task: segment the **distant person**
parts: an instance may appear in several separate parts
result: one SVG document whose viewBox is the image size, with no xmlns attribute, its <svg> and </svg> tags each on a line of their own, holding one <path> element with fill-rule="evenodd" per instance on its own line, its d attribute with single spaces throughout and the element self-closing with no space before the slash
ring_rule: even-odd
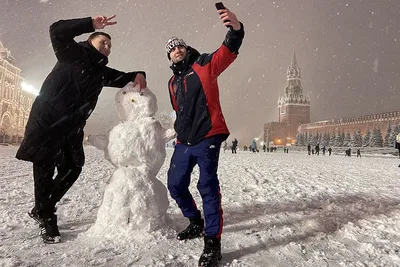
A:
<svg viewBox="0 0 400 267">
<path fill-rule="evenodd" d="M 263 148 L 262 146 L 264 152 L 266 152 L 266 146 L 267 145 L 263 144 Z"/>
<path fill-rule="evenodd" d="M 232 142 L 232 153 L 236 154 L 237 152 L 238 141 L 235 137 L 234 140 Z"/>
<path fill-rule="evenodd" d="M 332 150 L 332 148 L 330 146 L 328 149 L 329 156 L 331 156 Z"/>
<path fill-rule="evenodd" d="M 357 151 L 357 158 L 360 157 L 361 159 L 361 153 L 359 148 Z"/>
<path fill-rule="evenodd" d="M 307 147 L 308 153 L 308 155 L 311 155 L 311 146 L 309 143 Z"/>
<path fill-rule="evenodd" d="M 223 146 L 223 151 L 225 154 L 225 152 L 228 148 L 226 140 L 223 142 L 222 148 Z"/>
<path fill-rule="evenodd" d="M 253 153 L 257 152 L 257 145 L 255 139 L 253 139 L 251 145 L 251 149 Z"/>
<path fill-rule="evenodd" d="M 322 148 L 322 152 L 324 156 L 326 152 L 326 149 L 325 144 Z"/>
<path fill-rule="evenodd" d="M 319 155 L 320 147 L 320 146 L 318 143 L 315 148 L 315 152 L 317 152 L 314 154 Z"/>
</svg>

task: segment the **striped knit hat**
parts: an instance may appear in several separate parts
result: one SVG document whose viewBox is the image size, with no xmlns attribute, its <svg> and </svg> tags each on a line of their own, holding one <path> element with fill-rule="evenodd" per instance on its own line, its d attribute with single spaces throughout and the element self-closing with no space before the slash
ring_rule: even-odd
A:
<svg viewBox="0 0 400 267">
<path fill-rule="evenodd" d="M 168 41 L 165 46 L 165 48 L 167 55 L 167 56 L 170 61 L 170 54 L 173 48 L 177 46 L 182 46 L 186 48 L 187 48 L 187 46 L 183 39 L 179 38 L 175 36 L 172 36 Z"/>
</svg>

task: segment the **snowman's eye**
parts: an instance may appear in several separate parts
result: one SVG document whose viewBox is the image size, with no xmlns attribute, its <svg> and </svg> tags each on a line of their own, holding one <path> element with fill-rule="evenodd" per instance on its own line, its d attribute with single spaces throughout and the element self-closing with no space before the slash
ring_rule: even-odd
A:
<svg viewBox="0 0 400 267">
<path fill-rule="evenodd" d="M 131 97 L 131 102 L 135 102 L 136 101 L 132 98 Z"/>
</svg>

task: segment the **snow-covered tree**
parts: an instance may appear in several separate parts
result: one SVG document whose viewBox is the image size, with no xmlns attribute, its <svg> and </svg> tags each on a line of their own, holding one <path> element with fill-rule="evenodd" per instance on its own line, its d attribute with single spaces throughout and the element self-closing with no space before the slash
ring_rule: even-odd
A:
<svg viewBox="0 0 400 267">
<path fill-rule="evenodd" d="M 301 134 L 299 132 L 298 134 L 297 132 L 296 137 L 295 145 L 300 145 L 300 138 Z"/>
<path fill-rule="evenodd" d="M 395 145 L 396 140 L 396 136 L 400 133 L 400 125 L 397 125 L 393 126 L 390 138 L 389 139 L 389 145 L 390 147 L 394 147 Z"/>
<path fill-rule="evenodd" d="M 392 130 L 392 128 L 390 124 L 389 122 L 386 130 L 386 134 L 384 140 L 384 147 L 389 147 L 393 145 L 390 145 L 390 138 Z"/>
<path fill-rule="evenodd" d="M 318 141 L 318 133 L 313 135 L 312 136 L 310 142 L 311 145 L 313 146 L 317 145 Z"/>
<path fill-rule="evenodd" d="M 371 133 L 369 129 L 367 128 L 366 132 L 363 138 L 362 146 L 365 147 L 370 146 Z"/>
<path fill-rule="evenodd" d="M 344 138 L 343 142 L 343 146 L 346 147 L 351 146 L 351 137 L 350 132 L 348 129 L 347 131 Z"/>
<path fill-rule="evenodd" d="M 309 132 L 307 140 L 307 144 L 311 144 L 311 142 L 313 135 L 314 134 L 310 133 Z"/>
<path fill-rule="evenodd" d="M 352 138 L 352 146 L 355 147 L 362 147 L 362 138 L 361 131 L 359 128 L 357 132 L 355 130 Z"/>
<path fill-rule="evenodd" d="M 325 132 L 323 135 L 322 139 L 321 144 L 325 146 L 329 146 L 329 142 L 330 144 L 329 140 L 330 136 L 329 138 L 329 133 Z"/>
<path fill-rule="evenodd" d="M 370 146 L 373 147 L 382 147 L 383 145 L 383 140 L 381 132 L 379 128 L 374 128 L 370 141 Z"/>
<path fill-rule="evenodd" d="M 330 141 L 329 146 L 334 147 L 336 143 L 336 136 L 334 131 L 333 130 L 331 137 L 330 136 Z"/>
<path fill-rule="evenodd" d="M 318 134 L 317 132 L 318 138 L 318 139 L 317 143 L 320 144 L 322 143 L 323 137 L 322 133 L 320 133 Z"/>
<path fill-rule="evenodd" d="M 342 134 L 339 132 L 338 132 L 336 137 L 335 146 L 340 147 L 342 147 L 344 142 L 344 136 L 343 138 L 344 133 Z"/>
</svg>

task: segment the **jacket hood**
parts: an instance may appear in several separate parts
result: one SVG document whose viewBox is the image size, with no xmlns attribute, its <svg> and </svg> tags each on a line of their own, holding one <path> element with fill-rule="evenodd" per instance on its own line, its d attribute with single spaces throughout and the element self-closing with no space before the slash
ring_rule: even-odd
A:
<svg viewBox="0 0 400 267">
<path fill-rule="evenodd" d="M 200 55 L 200 54 L 195 48 L 188 46 L 187 49 L 187 53 L 185 58 L 181 61 L 177 63 L 172 63 L 172 65 L 170 67 L 175 75 L 178 75 L 187 70 L 191 67 Z"/>
</svg>

